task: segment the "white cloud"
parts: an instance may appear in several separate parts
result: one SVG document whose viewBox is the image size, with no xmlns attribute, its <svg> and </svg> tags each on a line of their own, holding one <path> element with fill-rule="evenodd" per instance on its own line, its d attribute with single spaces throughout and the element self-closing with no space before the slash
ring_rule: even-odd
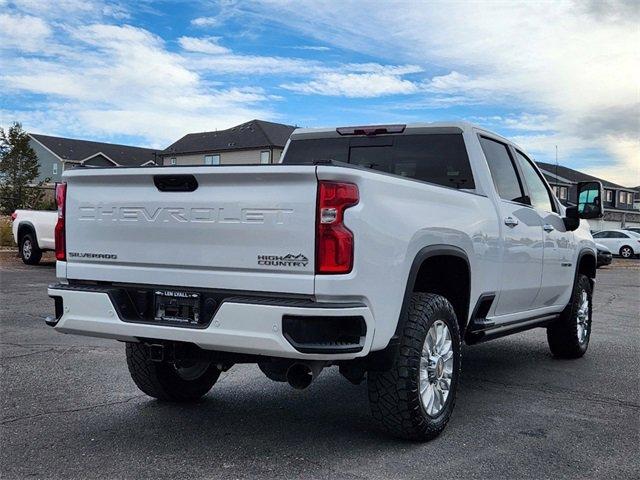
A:
<svg viewBox="0 0 640 480">
<path fill-rule="evenodd" d="M 219 26 L 222 22 L 216 17 L 208 16 L 210 17 L 200 17 L 192 19 L 190 23 L 197 27 L 208 27 Z"/>
<path fill-rule="evenodd" d="M 637 47 L 640 43 L 640 9 L 635 2 L 611 1 L 605 3 L 572 1 L 546 2 L 493 2 L 490 9 L 483 2 L 459 2 L 439 1 L 389 4 L 383 9 L 362 9 L 356 1 L 324 1 L 312 9 L 301 9 L 295 1 L 265 1 L 243 6 L 252 15 L 272 19 L 324 44 L 398 62 L 417 64 L 433 72 L 431 80 L 424 83 L 427 108 L 450 97 L 473 104 L 487 104 L 515 111 L 535 111 L 547 115 L 556 129 L 558 145 L 571 144 L 574 138 L 580 140 L 578 148 L 587 149 L 602 148 L 615 155 L 621 165 L 630 160 L 629 151 L 640 150 L 637 130 L 631 138 L 627 133 L 616 135 L 590 129 L 591 119 L 614 108 L 632 105 L 635 111 L 627 115 L 638 115 L 640 63 Z M 626 182 L 640 183 L 637 173 Z M 622 148 L 629 140 L 634 148 Z M 623 124 L 630 123 L 627 119 L 618 119 Z"/>
<path fill-rule="evenodd" d="M 42 119 L 41 109 L 45 109 L 50 117 L 59 119 L 59 124 L 51 133 L 62 130 L 69 134 L 112 136 L 117 134 L 143 137 L 150 145 L 163 146 L 190 131 L 223 128 L 257 117 L 274 118 L 273 111 L 260 105 L 271 97 L 259 88 L 217 88 L 190 68 L 189 61 L 183 56 L 168 51 L 162 39 L 141 28 L 100 24 L 93 24 L 67 30 L 69 37 L 64 44 L 72 51 L 62 56 L 49 58 L 17 57 L 9 58 L 0 74 L 0 85 L 4 92 L 23 92 L 44 95 L 47 100 L 39 105 L 33 105 L 28 114 L 20 113 L 26 128 L 35 128 L 28 121 Z M 4 117 L 18 114 L 4 110 Z"/>
<path fill-rule="evenodd" d="M 180 46 L 185 50 L 193 52 L 215 55 L 230 53 L 230 50 L 220 45 L 219 44 L 219 37 L 193 37 L 183 36 L 178 39 Z"/>
<path fill-rule="evenodd" d="M 291 48 L 299 50 L 318 51 L 328 51 L 332 50 L 328 47 L 324 46 L 317 46 L 305 45 L 303 46 L 297 46 L 291 47 Z"/>
<path fill-rule="evenodd" d="M 11 48 L 27 52 L 34 52 L 40 50 L 45 45 L 52 33 L 51 29 L 47 23 L 41 19 L 30 15 L 14 14 L 3 14 L 0 14 L 0 48 L 5 49 Z"/>
<path fill-rule="evenodd" d="M 81 19 L 107 17 L 120 20 L 130 17 L 127 8 L 118 1 L 86 0 L 13 0 L 12 3 L 18 10 L 32 15 L 51 20 L 62 20 L 66 22 L 77 21 Z"/>
<path fill-rule="evenodd" d="M 374 73 L 357 74 L 353 73 L 324 73 L 319 75 L 313 80 L 307 82 L 291 83 L 282 84 L 281 87 L 301 94 L 315 94 L 333 96 L 340 96 L 356 98 L 378 97 L 386 95 L 415 93 L 419 88 L 410 81 L 404 80 L 397 75 Z"/>
</svg>

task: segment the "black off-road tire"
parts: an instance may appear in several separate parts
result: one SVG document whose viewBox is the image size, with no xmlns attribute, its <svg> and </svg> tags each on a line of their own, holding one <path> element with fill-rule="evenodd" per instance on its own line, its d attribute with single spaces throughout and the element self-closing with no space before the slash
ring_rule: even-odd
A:
<svg viewBox="0 0 640 480">
<path fill-rule="evenodd" d="M 550 349 L 553 355 L 559 358 L 571 359 L 580 358 L 586 353 L 590 338 L 592 322 L 592 294 L 593 292 L 592 283 L 588 277 L 582 274 L 578 274 L 573 290 L 570 302 L 562 313 L 559 319 L 547 328 L 547 338 Z M 588 318 L 586 324 L 586 339 L 581 342 L 579 338 L 579 330 L 577 318 L 583 291 L 586 292 L 588 299 Z"/>
<path fill-rule="evenodd" d="M 411 298 L 399 346 L 392 367 L 386 371 L 370 371 L 367 375 L 368 388 L 370 405 L 373 417 L 382 429 L 395 436 L 406 439 L 423 441 L 433 439 L 443 431 L 450 418 L 454 408 L 461 365 L 461 341 L 458 323 L 454 309 L 447 299 L 438 295 L 427 293 L 414 293 Z M 419 391 L 419 374 L 421 353 L 426 336 L 430 328 L 438 320 L 442 320 L 450 330 L 453 352 L 453 366 L 451 387 L 444 408 L 434 417 L 429 416 L 422 404 Z"/>
<path fill-rule="evenodd" d="M 35 234 L 31 233 L 27 233 L 22 235 L 19 246 L 20 250 L 20 256 L 25 264 L 30 265 L 36 265 L 40 262 L 42 255 L 42 251 L 39 247 L 36 238 Z"/>
<path fill-rule="evenodd" d="M 219 378 L 220 371 L 215 364 L 210 364 L 199 377 L 187 380 L 181 377 L 173 363 L 163 362 L 154 362 L 148 359 L 147 352 L 147 346 L 141 343 L 126 343 L 126 356 L 128 368 L 131 376 L 138 388 L 146 394 L 159 400 L 175 402 L 188 402 L 195 401 L 207 394 Z"/>
</svg>

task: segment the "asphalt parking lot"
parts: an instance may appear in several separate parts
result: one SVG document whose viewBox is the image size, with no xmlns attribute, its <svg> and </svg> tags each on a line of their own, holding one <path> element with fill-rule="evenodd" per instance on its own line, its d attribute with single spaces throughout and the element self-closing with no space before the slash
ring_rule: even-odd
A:
<svg viewBox="0 0 640 480">
<path fill-rule="evenodd" d="M 7 253 L 0 256 L 0 385 L 2 409 L 0 423 L 0 478 L 286 478 L 510 478 L 640 478 L 640 260 L 620 261 L 598 271 L 592 340 L 586 357 L 569 362 L 551 358 L 543 330 L 535 330 L 464 349 L 462 379 L 455 414 L 443 435 L 430 443 L 416 444 L 388 438 L 371 427 L 365 385 L 353 386 L 332 369 L 324 372 L 306 391 L 295 391 L 283 384 L 272 383 L 254 366 L 237 366 L 225 373 L 203 402 L 189 406 L 158 403 L 137 390 L 130 378 L 124 360 L 124 345 L 112 341 L 56 334 L 42 320 L 53 308 L 45 287 L 56 279 L 53 262 L 29 268 Z"/>
</svg>

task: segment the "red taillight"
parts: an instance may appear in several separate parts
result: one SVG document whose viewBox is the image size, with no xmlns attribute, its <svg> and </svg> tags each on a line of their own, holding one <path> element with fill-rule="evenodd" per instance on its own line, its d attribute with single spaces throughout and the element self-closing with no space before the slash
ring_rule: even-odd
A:
<svg viewBox="0 0 640 480">
<path fill-rule="evenodd" d="M 316 243 L 316 274 L 342 274 L 349 273 L 353 267 L 354 235 L 343 223 L 344 210 L 357 204 L 359 200 L 358 189 L 355 184 L 324 181 L 319 181 L 318 186 L 317 222 Z"/>
<path fill-rule="evenodd" d="M 17 217 L 17 213 L 15 210 L 11 215 L 11 221 L 15 221 L 15 220 Z"/>
<path fill-rule="evenodd" d="M 55 193 L 58 215 L 58 219 L 55 228 L 55 251 L 56 259 L 62 261 L 66 261 L 66 249 L 65 226 L 65 215 L 66 193 L 66 183 L 57 183 Z"/>
</svg>

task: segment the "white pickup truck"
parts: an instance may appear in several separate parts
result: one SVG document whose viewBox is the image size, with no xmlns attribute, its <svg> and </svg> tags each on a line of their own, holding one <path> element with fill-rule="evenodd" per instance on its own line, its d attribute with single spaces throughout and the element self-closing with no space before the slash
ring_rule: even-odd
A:
<svg viewBox="0 0 640 480">
<path fill-rule="evenodd" d="M 31 210 L 17 210 L 11 215 L 12 223 L 12 231 L 15 243 L 19 246 L 19 254 L 25 264 L 32 265 L 39 264 L 43 251 L 54 250 L 54 229 L 57 222 L 58 216 L 56 211 Z"/>
<path fill-rule="evenodd" d="M 597 182 L 579 184 L 579 206 L 566 209 L 556 199 L 538 169 L 522 149 L 506 139 L 465 122 L 295 130 L 278 165 L 117 168 L 80 168 L 64 172 L 64 183 L 58 187 L 59 219 L 56 229 L 57 283 L 47 291 L 55 301 L 55 314 L 46 322 L 59 332 L 104 337 L 126 342 L 126 358 L 133 380 L 142 391 L 161 400 L 190 401 L 207 394 L 221 373 L 237 363 L 257 363 L 267 377 L 305 389 L 324 367 L 335 366 L 354 384 L 367 379 L 373 419 L 391 434 L 410 439 L 430 439 L 443 430 L 453 410 L 461 365 L 461 342 L 471 344 L 536 327 L 545 327 L 552 354 L 567 359 L 584 355 L 591 334 L 591 302 L 596 270 L 596 249 L 586 222 L 579 219 L 602 216 L 601 187 Z"/>
</svg>

